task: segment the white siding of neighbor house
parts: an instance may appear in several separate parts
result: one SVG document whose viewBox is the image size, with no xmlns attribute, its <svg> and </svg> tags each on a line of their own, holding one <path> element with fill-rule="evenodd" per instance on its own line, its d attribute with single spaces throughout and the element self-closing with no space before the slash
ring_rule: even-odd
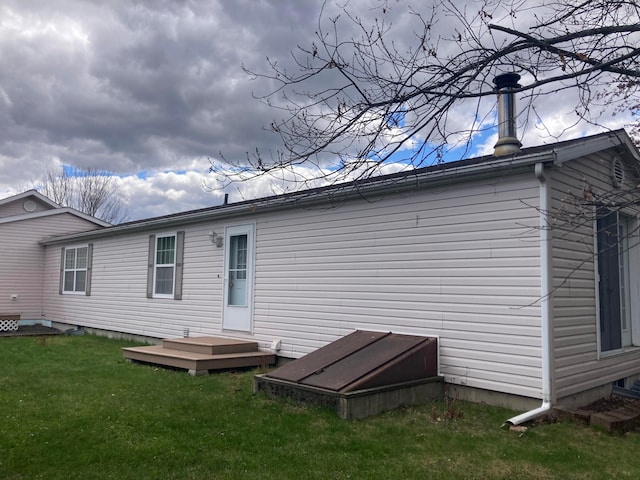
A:
<svg viewBox="0 0 640 480">
<path fill-rule="evenodd" d="M 594 250 L 594 227 L 592 221 L 586 220 L 583 226 L 575 227 L 568 224 L 564 214 L 554 221 L 553 260 L 555 289 L 553 302 L 555 370 L 554 374 L 556 397 L 561 398 L 604 385 L 625 377 L 640 374 L 640 348 L 631 348 L 622 353 L 598 358 L 597 337 L 598 333 L 596 296 L 597 290 Z M 585 182 L 598 191 L 613 191 L 610 162 L 613 155 L 601 155 L 573 161 L 553 171 L 553 212 L 557 213 L 561 209 L 571 213 L 570 199 L 574 196 L 582 198 Z M 626 189 L 633 188 L 633 172 L 629 170 L 626 174 Z"/>
<path fill-rule="evenodd" d="M 296 358 L 360 328 L 440 337 L 440 372 L 452 383 L 537 398 L 541 396 L 539 243 L 538 182 L 532 174 L 453 184 L 426 191 L 347 201 L 336 205 L 306 209 L 292 207 L 278 212 L 253 213 L 224 222 L 218 220 L 171 230 L 185 230 L 183 300 L 146 299 L 148 235 L 154 231 L 94 240 L 91 297 L 58 295 L 60 246 L 48 246 L 45 285 L 46 316 L 51 320 L 154 337 L 180 336 L 187 327 L 191 335 L 218 334 L 243 337 L 238 333 L 222 331 L 223 248 L 215 248 L 208 239 L 209 231 L 223 232 L 225 226 L 256 223 L 255 308 L 252 334 L 243 335 L 258 340 L 264 349 L 275 339 L 282 340 L 280 355 Z"/>
<path fill-rule="evenodd" d="M 42 302 L 45 248 L 37 243 L 45 237 L 94 228 L 94 224 L 68 213 L 62 213 L 0 224 L 0 250 L 2 257 L 1 263 L 2 273 L 0 277 L 0 313 L 7 314 L 19 314 L 23 320 L 44 320 Z M 18 294 L 18 300 L 10 300 L 12 294 Z"/>
</svg>

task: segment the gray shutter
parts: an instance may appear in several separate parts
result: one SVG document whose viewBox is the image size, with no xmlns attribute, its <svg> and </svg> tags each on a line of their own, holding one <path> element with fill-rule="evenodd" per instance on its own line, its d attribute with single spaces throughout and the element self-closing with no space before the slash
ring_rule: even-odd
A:
<svg viewBox="0 0 640 480">
<path fill-rule="evenodd" d="M 93 244 L 89 243 L 87 247 L 87 259 L 86 276 L 85 295 L 90 297 L 91 293 L 91 286 L 92 268 L 92 264 Z"/>
<path fill-rule="evenodd" d="M 65 253 L 65 247 L 62 247 L 61 250 L 60 274 L 59 289 L 59 294 L 63 294 L 64 275 Z"/>
<path fill-rule="evenodd" d="M 147 298 L 152 298 L 153 296 L 154 265 L 155 263 L 155 235 L 150 235 L 149 238 L 148 264 L 147 290 Z"/>
<path fill-rule="evenodd" d="M 176 256 L 174 296 L 174 300 L 182 300 L 183 269 L 184 249 L 184 241 L 185 231 L 178 231 L 176 237 Z"/>
</svg>

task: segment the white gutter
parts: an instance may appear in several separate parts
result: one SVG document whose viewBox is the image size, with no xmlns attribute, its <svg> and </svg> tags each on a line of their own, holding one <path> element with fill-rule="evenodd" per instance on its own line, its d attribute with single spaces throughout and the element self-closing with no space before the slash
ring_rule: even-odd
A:
<svg viewBox="0 0 640 480">
<path fill-rule="evenodd" d="M 540 228 L 541 304 L 542 379 L 542 403 L 540 407 L 508 419 L 504 424 L 518 425 L 548 413 L 552 407 L 552 328 L 551 324 L 552 316 L 552 280 L 553 276 L 552 267 L 552 254 L 551 247 L 552 235 L 550 217 L 549 213 L 551 206 L 550 191 L 545 174 L 543 163 L 536 163 L 535 168 L 535 174 L 539 181 L 540 203 Z"/>
</svg>

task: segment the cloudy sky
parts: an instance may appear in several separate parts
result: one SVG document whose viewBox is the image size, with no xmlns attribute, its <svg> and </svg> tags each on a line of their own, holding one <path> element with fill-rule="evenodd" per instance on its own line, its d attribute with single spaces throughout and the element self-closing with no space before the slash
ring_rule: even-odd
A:
<svg viewBox="0 0 640 480">
<path fill-rule="evenodd" d="M 20 192 L 36 183 L 48 165 L 59 164 L 83 168 L 91 167 L 114 172 L 128 201 L 130 220 L 220 204 L 226 191 L 232 202 L 273 192 L 265 182 L 222 187 L 208 171 L 210 159 L 219 159 L 221 151 L 227 159 L 243 159 L 247 152 L 278 150 L 278 137 L 266 129 L 275 113 L 253 97 L 252 92 L 265 92 L 270 88 L 244 73 L 242 65 L 254 70 L 267 70 L 266 57 L 286 63 L 297 45 L 309 46 L 314 39 L 321 0 L 111 0 L 107 1 L 39 0 L 0 0 L 0 198 Z M 352 0 L 351 9 L 367 17 L 381 1 Z M 543 142 L 531 128 L 523 141 L 527 146 Z M 540 112 L 558 110 L 558 98 L 539 105 Z M 578 136 L 587 132 L 573 129 L 567 135 Z M 327 10 L 335 9 L 336 1 L 327 0 Z M 476 153 L 483 153 L 488 147 L 479 145 Z M 561 115 L 549 121 L 563 123 Z"/>
</svg>

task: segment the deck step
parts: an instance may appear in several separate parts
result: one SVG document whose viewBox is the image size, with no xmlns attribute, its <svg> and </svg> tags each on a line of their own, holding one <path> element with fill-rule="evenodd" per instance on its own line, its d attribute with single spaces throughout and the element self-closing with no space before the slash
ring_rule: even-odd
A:
<svg viewBox="0 0 640 480">
<path fill-rule="evenodd" d="M 135 347 L 127 347 L 122 349 L 124 358 L 128 360 L 169 367 L 184 369 L 188 370 L 191 375 L 200 375 L 205 374 L 212 370 L 265 366 L 274 364 L 277 358 L 274 354 L 257 351 L 257 342 L 211 337 L 194 337 L 183 339 L 168 339 L 163 341 L 162 345 Z"/>
<path fill-rule="evenodd" d="M 258 343 L 254 341 L 240 340 L 209 336 L 193 337 L 186 338 L 164 339 L 162 342 L 162 346 L 167 349 L 204 354 L 209 355 L 258 351 Z"/>
</svg>

